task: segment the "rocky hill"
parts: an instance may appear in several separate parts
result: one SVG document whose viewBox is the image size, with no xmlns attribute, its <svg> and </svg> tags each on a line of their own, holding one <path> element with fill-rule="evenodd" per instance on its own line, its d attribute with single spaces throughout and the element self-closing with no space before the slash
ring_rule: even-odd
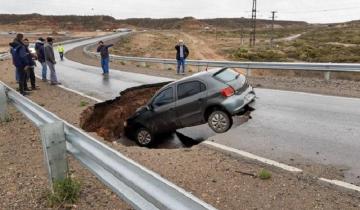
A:
<svg viewBox="0 0 360 210">
<path fill-rule="evenodd" d="M 0 14 L 0 26 L 7 26 L 9 30 L 13 29 L 30 30 L 42 29 L 47 28 L 53 30 L 72 30 L 91 31 L 99 29 L 103 30 L 124 27 L 128 27 L 152 29 L 200 29 L 206 27 L 213 27 L 227 29 L 235 29 L 243 27 L 249 27 L 250 20 L 245 18 L 227 18 L 205 19 L 196 19 L 192 17 L 178 18 L 150 19 L 152 18 L 134 18 L 118 20 L 109 16 L 76 16 L 72 15 L 62 16 L 52 16 L 36 14 L 17 15 L 11 14 Z M 308 24 L 306 22 L 290 21 L 276 21 L 276 25 L 281 27 L 298 26 L 304 26 Z M 269 27 L 271 24 L 271 20 L 257 20 L 258 27 Z"/>
</svg>

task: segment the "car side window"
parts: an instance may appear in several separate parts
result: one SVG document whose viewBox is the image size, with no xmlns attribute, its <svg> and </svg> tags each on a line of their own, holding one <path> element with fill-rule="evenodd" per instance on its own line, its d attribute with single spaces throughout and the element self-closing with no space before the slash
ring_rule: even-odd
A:
<svg viewBox="0 0 360 210">
<path fill-rule="evenodd" d="M 169 88 L 168 88 L 159 93 L 155 98 L 153 102 L 153 104 L 155 107 L 159 107 L 173 102 L 174 100 L 173 92 L 173 88 L 171 87 Z"/>
<path fill-rule="evenodd" d="M 177 90 L 178 94 L 178 98 L 179 100 L 181 99 L 195 95 L 206 90 L 206 85 L 201 82 L 197 81 L 193 81 L 191 82 L 186 82 L 178 85 Z"/>
</svg>

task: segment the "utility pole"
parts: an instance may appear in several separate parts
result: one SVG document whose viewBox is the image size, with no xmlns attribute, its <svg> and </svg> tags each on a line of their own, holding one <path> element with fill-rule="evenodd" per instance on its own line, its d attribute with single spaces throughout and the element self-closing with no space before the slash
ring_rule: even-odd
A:
<svg viewBox="0 0 360 210">
<path fill-rule="evenodd" d="M 240 31 L 240 41 L 241 47 L 244 43 L 244 28 L 245 27 L 241 26 Z"/>
<path fill-rule="evenodd" d="M 257 7 L 257 0 L 253 0 L 252 13 L 251 25 L 252 29 L 250 36 L 250 47 L 254 47 L 256 42 L 256 23 Z"/>
<path fill-rule="evenodd" d="M 274 27 L 275 19 L 275 15 L 277 12 L 278 11 L 274 11 L 270 12 L 272 13 L 272 20 L 271 35 L 271 40 L 270 41 L 271 47 L 273 47 L 274 35 Z"/>
</svg>

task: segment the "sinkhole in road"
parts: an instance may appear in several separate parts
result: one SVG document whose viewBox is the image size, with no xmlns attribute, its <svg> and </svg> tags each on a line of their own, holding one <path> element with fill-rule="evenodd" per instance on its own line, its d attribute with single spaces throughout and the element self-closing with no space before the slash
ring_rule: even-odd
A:
<svg viewBox="0 0 360 210">
<path fill-rule="evenodd" d="M 121 92 L 119 97 L 115 98 L 115 99 L 96 104 L 83 111 L 80 118 L 80 124 L 81 128 L 88 132 L 95 132 L 106 140 L 111 142 L 116 141 L 126 146 L 132 146 L 136 145 L 134 141 L 129 140 L 126 136 L 123 135 L 124 127 L 124 121 L 130 117 L 138 108 L 145 105 L 155 93 L 169 82 L 161 83 L 140 86 L 127 89 Z M 173 134 L 164 135 L 157 137 L 157 144 L 154 145 L 154 148 L 164 148 L 171 149 L 191 147 L 198 144 L 212 136 L 217 135 L 208 127 L 207 123 L 203 125 L 181 129 Z M 232 129 L 244 123 L 250 119 L 250 111 L 242 116 L 233 117 L 233 125 Z"/>
</svg>

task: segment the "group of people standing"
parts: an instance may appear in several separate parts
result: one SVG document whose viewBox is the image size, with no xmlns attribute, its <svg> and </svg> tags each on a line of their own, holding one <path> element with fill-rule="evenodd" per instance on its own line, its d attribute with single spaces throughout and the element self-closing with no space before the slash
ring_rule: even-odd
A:
<svg viewBox="0 0 360 210">
<path fill-rule="evenodd" d="M 42 67 L 42 80 L 47 82 L 47 69 L 50 68 L 50 85 L 57 85 L 61 84 L 57 79 L 55 68 L 56 61 L 55 60 L 53 45 L 53 41 L 54 41 L 52 37 L 47 37 L 46 40 L 41 37 L 36 41 L 35 45 L 35 49 L 36 53 L 32 53 L 29 48 L 29 41 L 26 37 L 25 39 L 23 34 L 19 33 L 14 40 L 10 44 L 10 50 L 16 71 L 16 80 L 19 85 L 19 92 L 23 95 L 28 95 L 30 91 L 37 90 L 36 81 L 34 70 L 36 64 L 35 60 L 38 60 Z M 29 79 L 31 84 L 31 90 L 27 84 Z"/>
<path fill-rule="evenodd" d="M 41 37 L 35 43 L 35 53 L 31 53 L 29 46 L 29 40 L 25 38 L 23 34 L 19 33 L 13 41 L 14 42 L 9 43 L 10 47 L 10 51 L 13 59 L 13 64 L 16 69 L 16 80 L 19 85 L 19 92 L 24 95 L 28 95 L 30 91 L 37 90 L 35 75 L 34 70 L 36 64 L 35 60 L 38 60 L 42 67 L 42 81 L 47 82 L 47 70 L 50 69 L 50 85 L 57 85 L 61 84 L 57 78 L 55 67 L 56 62 L 53 47 L 54 39 L 51 37 L 47 37 L 46 40 Z M 177 74 L 185 74 L 185 61 L 189 54 L 189 51 L 183 40 L 179 40 L 179 43 L 175 46 L 177 63 Z M 99 41 L 97 51 L 101 56 L 101 64 L 104 76 L 109 76 L 109 48 L 113 46 L 113 44 L 105 45 L 103 41 Z M 64 48 L 61 44 L 57 47 L 61 60 L 63 60 L 64 54 Z M 31 89 L 28 87 L 27 83 L 30 79 Z"/>
</svg>

